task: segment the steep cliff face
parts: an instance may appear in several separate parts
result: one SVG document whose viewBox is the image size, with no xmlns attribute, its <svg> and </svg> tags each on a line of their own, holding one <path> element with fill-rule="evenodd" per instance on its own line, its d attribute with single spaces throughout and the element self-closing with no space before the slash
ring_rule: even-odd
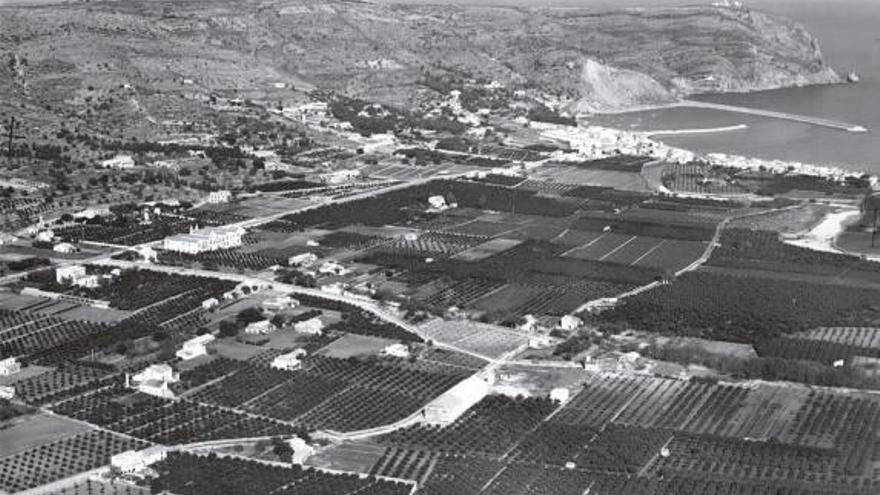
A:
<svg viewBox="0 0 880 495">
<path fill-rule="evenodd" d="M 585 62 L 579 87 L 579 108 L 593 108 L 599 111 L 619 109 L 634 105 L 649 104 L 697 93 L 742 92 L 818 84 L 838 83 L 842 80 L 824 61 L 817 40 L 799 24 L 750 10 L 707 7 L 696 7 L 669 10 L 614 13 L 596 17 L 585 29 L 595 29 L 609 36 L 606 46 L 593 46 L 592 51 L 611 68 L 604 70 L 587 70 L 593 63 Z M 612 47 L 611 38 L 620 43 Z"/>
<path fill-rule="evenodd" d="M 577 113 L 599 113 L 607 111 L 613 111 L 639 104 L 649 104 L 667 102 L 675 96 L 661 84 L 646 74 L 630 70 L 613 68 L 588 58 L 583 64 L 582 75 L 582 85 L 580 89 L 580 96 L 574 105 L 570 105 L 570 109 Z"/>
</svg>

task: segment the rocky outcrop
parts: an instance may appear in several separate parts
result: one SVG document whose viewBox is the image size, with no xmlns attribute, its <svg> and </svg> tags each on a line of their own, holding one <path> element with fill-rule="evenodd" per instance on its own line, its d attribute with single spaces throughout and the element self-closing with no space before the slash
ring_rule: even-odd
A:
<svg viewBox="0 0 880 495">
<path fill-rule="evenodd" d="M 617 111 L 640 104 L 651 104 L 662 103 L 674 99 L 674 95 L 661 84 L 646 74 L 630 70 L 613 68 L 602 64 L 591 59 L 587 59 L 583 64 L 582 73 L 582 85 L 580 89 L 580 97 L 571 109 L 576 113 L 598 113 L 612 111 Z"/>
</svg>

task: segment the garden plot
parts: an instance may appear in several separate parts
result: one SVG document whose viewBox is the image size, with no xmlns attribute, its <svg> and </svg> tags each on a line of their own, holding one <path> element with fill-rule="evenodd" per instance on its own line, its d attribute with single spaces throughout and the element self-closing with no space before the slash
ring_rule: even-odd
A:
<svg viewBox="0 0 880 495">
<path fill-rule="evenodd" d="M 426 337 L 441 343 L 453 346 L 492 358 L 497 358 L 506 353 L 516 349 L 528 342 L 527 336 L 498 326 L 468 321 L 445 321 L 436 319 L 427 323 L 420 328 L 421 333 Z"/>
<path fill-rule="evenodd" d="M 521 240 L 502 238 L 496 238 L 483 243 L 457 254 L 452 258 L 467 261 L 478 261 L 521 244 Z"/>
</svg>

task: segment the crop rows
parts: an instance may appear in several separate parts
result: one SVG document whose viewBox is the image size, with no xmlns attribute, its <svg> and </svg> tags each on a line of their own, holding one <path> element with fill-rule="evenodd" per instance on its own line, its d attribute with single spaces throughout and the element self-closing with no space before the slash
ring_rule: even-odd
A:
<svg viewBox="0 0 880 495">
<path fill-rule="evenodd" d="M 807 331 L 797 335 L 800 338 L 850 346 L 868 349 L 880 349 L 880 328 L 872 327 L 822 327 Z"/>
<path fill-rule="evenodd" d="M 166 492 L 181 495 L 223 494 L 228 495 L 276 494 L 288 495 L 408 495 L 413 487 L 404 483 L 380 480 L 374 477 L 331 473 L 305 468 L 296 465 L 284 467 L 236 458 L 213 457 L 203 457 L 190 454 L 173 453 L 155 467 L 160 476 L 151 482 L 152 493 Z"/>
<path fill-rule="evenodd" d="M 172 235 L 188 232 L 190 228 L 196 225 L 196 221 L 172 217 L 155 216 L 151 223 L 144 225 L 130 220 L 121 226 L 113 225 L 99 225 L 89 224 L 64 227 L 55 230 L 56 237 L 72 242 L 91 241 L 132 246 L 148 242 L 156 241 Z"/>
<path fill-rule="evenodd" d="M 119 385 L 86 395 L 82 395 L 56 405 L 54 409 L 59 413 L 98 425 L 108 429 L 153 442 L 167 444 L 181 444 L 202 441 L 229 438 L 280 435 L 297 432 L 293 427 L 264 418 L 251 416 L 204 404 L 184 400 L 172 401 L 132 392 Z"/>
<path fill-rule="evenodd" d="M 662 175 L 662 182 L 669 189 L 675 191 L 709 194 L 742 194 L 750 192 L 747 188 L 728 178 L 726 173 L 721 172 L 704 163 L 692 162 L 685 164 L 666 164 Z"/>
<path fill-rule="evenodd" d="M 111 456 L 129 449 L 146 447 L 147 443 L 141 442 L 102 431 L 89 431 L 37 447 L 0 459 L 0 489 L 13 493 L 29 489 L 105 465 L 109 464 Z"/>
</svg>

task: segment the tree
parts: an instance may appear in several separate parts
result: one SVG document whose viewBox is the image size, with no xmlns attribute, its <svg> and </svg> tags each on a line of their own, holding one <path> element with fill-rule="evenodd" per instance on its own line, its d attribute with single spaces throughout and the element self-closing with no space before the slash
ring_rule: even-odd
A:
<svg viewBox="0 0 880 495">
<path fill-rule="evenodd" d="M 272 325 L 279 328 L 284 326 L 285 325 L 287 321 L 285 317 L 281 314 L 276 314 L 276 315 L 272 317 L 271 321 Z"/>
<path fill-rule="evenodd" d="M 239 326 L 233 321 L 229 320 L 222 320 L 219 325 L 220 337 L 233 337 L 237 335 L 239 330 Z"/>
<path fill-rule="evenodd" d="M 290 445 L 281 438 L 279 437 L 274 437 L 272 440 L 272 444 L 273 452 L 279 459 L 285 462 L 290 462 L 292 456 L 294 452 Z"/>
<path fill-rule="evenodd" d="M 264 319 L 262 312 L 258 308 L 254 307 L 249 307 L 239 312 L 236 319 L 241 324 L 247 325 L 248 324 L 260 321 Z"/>
</svg>

